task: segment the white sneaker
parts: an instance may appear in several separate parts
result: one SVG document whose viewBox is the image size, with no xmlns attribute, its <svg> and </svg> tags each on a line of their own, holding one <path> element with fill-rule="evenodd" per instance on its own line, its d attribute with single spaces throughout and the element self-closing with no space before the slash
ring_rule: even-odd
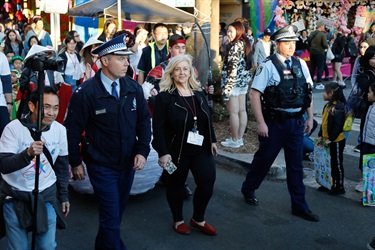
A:
<svg viewBox="0 0 375 250">
<path fill-rule="evenodd" d="M 317 84 L 315 88 L 316 89 L 320 90 L 324 90 L 324 85 L 322 84 Z"/>
<path fill-rule="evenodd" d="M 231 138 L 230 139 L 222 142 L 221 143 L 222 146 L 230 148 L 238 148 L 242 145 L 240 145 L 240 141 L 238 140 L 234 142 Z"/>
<path fill-rule="evenodd" d="M 244 145 L 243 140 L 243 138 L 239 139 L 238 140 L 238 141 L 241 147 L 242 146 Z M 227 142 L 231 140 L 233 139 L 230 138 L 225 139 L 226 143 Z"/>
<path fill-rule="evenodd" d="M 360 179 L 359 183 L 358 184 L 355 188 L 355 189 L 357 192 L 361 192 L 361 194 L 364 190 L 363 185 L 363 179 Z"/>
</svg>

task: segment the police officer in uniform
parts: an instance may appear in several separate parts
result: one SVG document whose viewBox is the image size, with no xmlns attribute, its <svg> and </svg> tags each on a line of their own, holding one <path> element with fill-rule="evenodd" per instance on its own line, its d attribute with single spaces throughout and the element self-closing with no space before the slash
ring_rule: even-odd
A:
<svg viewBox="0 0 375 250">
<path fill-rule="evenodd" d="M 81 154 L 87 166 L 87 171 L 99 205 L 99 227 L 95 242 L 95 249 L 127 249 L 121 237 L 121 222 L 126 204 L 128 200 L 135 172 L 144 168 L 150 150 L 151 130 L 150 116 L 146 101 L 141 86 L 135 81 L 126 75 L 129 65 L 128 56 L 133 53 L 126 47 L 126 35 L 118 36 L 96 48 L 93 53 L 98 55 L 102 68 L 92 77 L 79 86 L 72 96 L 69 105 L 67 117 L 65 123 L 67 129 L 69 160 L 74 178 L 78 180 L 84 179 L 85 173 L 82 163 Z M 85 141 L 81 136 L 85 130 Z M 82 154 L 79 146 L 82 141 Z"/>
<path fill-rule="evenodd" d="M 279 30 L 272 35 L 271 39 L 276 41 L 277 53 L 270 56 L 258 66 L 250 94 L 251 105 L 258 125 L 259 149 L 255 154 L 250 168 L 241 190 L 247 203 L 251 205 L 260 205 L 254 191 L 259 187 L 281 149 L 284 148 L 286 165 L 288 189 L 291 197 L 292 209 L 292 214 L 310 221 L 319 221 L 319 217 L 311 212 L 305 200 L 305 187 L 303 183 L 303 167 L 302 162 L 303 138 L 304 132 L 308 133 L 313 126 L 312 99 L 311 87 L 313 83 L 306 63 L 297 57 L 293 56 L 298 38 L 296 37 L 297 27 L 291 24 Z M 305 123 L 302 116 L 305 111 L 309 115 Z"/>
</svg>

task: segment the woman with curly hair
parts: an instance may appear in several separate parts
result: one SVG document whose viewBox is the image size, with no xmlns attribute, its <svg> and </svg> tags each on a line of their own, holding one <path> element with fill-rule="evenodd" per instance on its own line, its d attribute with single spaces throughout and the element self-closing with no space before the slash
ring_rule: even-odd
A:
<svg viewBox="0 0 375 250">
<path fill-rule="evenodd" d="M 225 56 L 221 82 L 222 92 L 229 113 L 231 137 L 225 141 L 221 142 L 224 147 L 237 148 L 243 145 L 243 140 L 242 138 L 247 125 L 246 98 L 249 83 L 251 79 L 250 68 L 247 61 L 247 57 L 251 51 L 250 41 L 247 37 L 244 26 L 241 22 L 235 22 L 229 25 L 227 33 L 231 41 L 229 50 L 227 55 Z"/>
</svg>

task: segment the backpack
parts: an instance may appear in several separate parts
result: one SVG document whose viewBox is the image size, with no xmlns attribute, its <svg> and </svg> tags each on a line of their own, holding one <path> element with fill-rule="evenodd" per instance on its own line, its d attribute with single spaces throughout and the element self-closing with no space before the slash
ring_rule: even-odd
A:
<svg viewBox="0 0 375 250">
<path fill-rule="evenodd" d="M 346 45 L 346 52 L 347 56 L 352 57 L 356 57 L 358 56 L 358 52 L 357 47 L 353 39 L 349 41 L 348 41 Z"/>
</svg>

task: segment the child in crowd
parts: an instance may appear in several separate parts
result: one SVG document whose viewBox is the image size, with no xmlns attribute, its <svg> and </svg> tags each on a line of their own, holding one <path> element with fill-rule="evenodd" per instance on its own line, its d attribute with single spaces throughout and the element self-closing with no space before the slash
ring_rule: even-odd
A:
<svg viewBox="0 0 375 250">
<path fill-rule="evenodd" d="M 369 102 L 373 104 L 369 106 L 369 107 L 365 120 L 365 122 L 362 136 L 363 146 L 362 145 L 363 154 L 374 154 L 375 152 L 375 83 L 374 83 L 369 87 L 369 91 L 367 97 Z"/>
<path fill-rule="evenodd" d="M 21 75 L 19 71 L 16 69 L 12 69 L 11 72 L 12 91 L 12 101 L 13 103 L 12 114 L 10 118 L 12 120 L 16 119 L 17 110 L 19 105 L 21 95 L 18 94 L 19 90 L 19 80 Z"/>
<path fill-rule="evenodd" d="M 13 67 L 10 62 L 11 60 L 15 55 L 15 53 L 11 50 L 9 50 L 5 52 L 5 54 L 7 58 L 10 68 L 11 70 Z"/>
<path fill-rule="evenodd" d="M 13 56 L 11 60 L 10 61 L 11 66 L 12 64 L 13 69 L 14 69 L 18 70 L 19 73 L 22 73 L 23 65 L 23 60 L 24 60 L 22 56 Z"/>
<path fill-rule="evenodd" d="M 328 102 L 323 109 L 321 127 L 318 136 L 319 136 L 318 143 L 325 143 L 330 149 L 331 164 L 332 186 L 330 194 L 334 195 L 345 194 L 344 183 L 343 153 L 345 145 L 345 137 L 343 131 L 346 116 L 345 109 L 346 100 L 342 89 L 337 82 L 330 82 L 324 85 L 323 99 Z M 317 189 L 324 192 L 329 190 L 322 186 Z"/>
</svg>

